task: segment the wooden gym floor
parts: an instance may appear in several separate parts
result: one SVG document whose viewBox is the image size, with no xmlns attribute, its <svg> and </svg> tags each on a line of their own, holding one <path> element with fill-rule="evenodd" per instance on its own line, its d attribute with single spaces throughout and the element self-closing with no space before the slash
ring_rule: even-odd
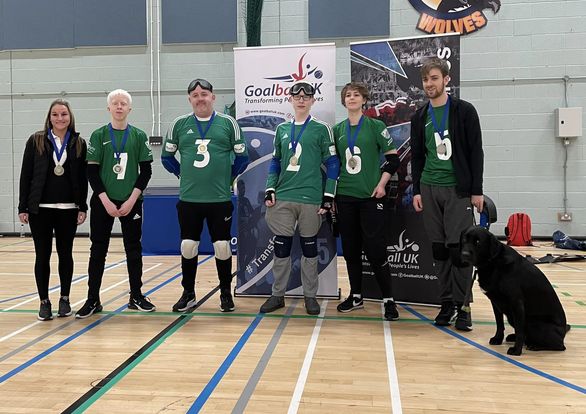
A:
<svg viewBox="0 0 586 414">
<path fill-rule="evenodd" d="M 146 314 L 127 310 L 128 284 L 121 239 L 113 238 L 102 288 L 103 312 L 83 321 L 71 317 L 42 322 L 36 320 L 39 304 L 33 276 L 34 256 L 31 238 L 0 238 L 0 413 L 90 412 L 95 413 L 183 413 L 187 412 L 314 413 L 586 413 L 586 262 L 569 262 L 541 265 L 562 301 L 572 329 L 566 338 L 566 352 L 525 352 L 519 357 L 506 356 L 507 345 L 489 346 L 488 341 L 495 331 L 490 302 L 475 288 L 473 310 L 474 330 L 468 334 L 430 324 L 438 309 L 418 306 L 400 306 L 401 320 L 391 323 L 382 321 L 380 303 L 366 303 L 365 309 L 342 315 L 336 311 L 337 300 L 321 300 L 322 314 L 317 317 L 306 316 L 302 301 L 288 299 L 284 310 L 263 317 L 256 312 L 264 299 L 236 298 L 236 313 L 220 314 L 214 259 L 201 255 L 197 283 L 198 307 L 193 313 L 181 316 L 169 311 L 181 293 L 179 256 L 150 256 L 144 258 L 143 290 L 157 306 L 157 312 Z M 74 250 L 76 266 L 70 301 L 76 310 L 86 298 L 89 239 L 77 238 Z M 59 295 L 56 257 L 54 253 L 51 297 L 55 313 Z M 522 251 L 536 256 L 563 252 L 543 243 Z M 339 281 L 343 296 L 348 292 L 344 259 L 338 259 Z"/>
</svg>

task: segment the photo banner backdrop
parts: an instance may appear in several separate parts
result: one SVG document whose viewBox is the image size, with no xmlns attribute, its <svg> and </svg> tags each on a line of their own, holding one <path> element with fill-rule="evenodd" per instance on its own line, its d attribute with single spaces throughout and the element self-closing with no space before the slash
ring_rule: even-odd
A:
<svg viewBox="0 0 586 414">
<path fill-rule="evenodd" d="M 390 204 L 388 221 L 384 224 L 388 227 L 387 253 L 393 281 L 393 296 L 397 301 L 427 304 L 439 304 L 438 282 L 433 263 L 431 244 L 427 239 L 421 214 L 415 212 L 412 205 L 413 198 L 411 168 L 410 137 L 410 118 L 417 108 L 427 101 L 422 85 L 420 70 L 422 62 L 428 57 L 438 57 L 448 61 L 451 68 L 451 79 L 448 92 L 454 96 L 459 96 L 460 82 L 460 38 L 458 34 L 443 35 L 351 43 L 351 80 L 367 84 L 371 95 L 365 111 L 366 115 L 384 121 L 397 148 L 401 162 L 398 172 L 392 177 L 387 197 Z M 368 263 L 364 257 L 363 264 L 363 293 L 366 298 L 381 299 L 381 294 Z"/>
<path fill-rule="evenodd" d="M 289 122 L 294 118 L 293 108 L 288 99 L 289 88 L 294 82 L 303 80 L 314 85 L 316 90 L 315 103 L 311 111 L 311 115 L 333 125 L 335 118 L 335 45 L 331 43 L 306 45 L 269 47 L 235 48 L 235 89 L 236 117 L 245 135 L 249 152 L 250 164 L 245 173 L 240 176 L 236 184 L 238 203 L 238 266 L 236 295 L 270 295 L 273 281 L 272 267 L 273 261 L 273 235 L 265 221 L 264 193 L 269 164 L 272 157 L 275 128 L 282 122 Z M 325 220 L 317 236 L 318 254 L 319 285 L 318 296 L 338 296 L 336 243 Z M 301 250 L 298 237 L 295 237 L 292 252 L 292 271 L 287 291 L 287 295 L 302 295 L 300 268 Z M 322 174 L 325 181 L 325 170 Z"/>
</svg>

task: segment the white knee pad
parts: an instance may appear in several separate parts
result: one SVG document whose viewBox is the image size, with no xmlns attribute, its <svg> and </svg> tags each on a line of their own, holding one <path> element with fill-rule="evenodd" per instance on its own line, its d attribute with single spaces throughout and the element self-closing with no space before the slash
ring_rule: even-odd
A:
<svg viewBox="0 0 586 414">
<path fill-rule="evenodd" d="M 215 257 L 220 260 L 226 260 L 230 258 L 231 258 L 232 254 L 230 246 L 230 242 L 226 240 L 220 240 L 213 243 L 214 250 L 215 254 Z"/>
<path fill-rule="evenodd" d="M 188 239 L 186 239 L 181 241 L 181 253 L 183 257 L 187 259 L 191 259 L 197 256 L 198 254 L 199 241 L 192 240 Z"/>
</svg>

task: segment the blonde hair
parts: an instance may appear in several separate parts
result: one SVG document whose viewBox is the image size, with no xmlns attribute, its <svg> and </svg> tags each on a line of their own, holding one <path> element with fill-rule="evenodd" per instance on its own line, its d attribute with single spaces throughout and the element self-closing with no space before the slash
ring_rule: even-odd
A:
<svg viewBox="0 0 586 414">
<path fill-rule="evenodd" d="M 110 105 L 115 96 L 119 96 L 120 95 L 125 97 L 128 101 L 129 105 L 133 104 L 132 103 L 132 98 L 130 94 L 125 90 L 121 89 L 117 89 L 110 92 L 107 97 L 107 104 Z"/>
</svg>

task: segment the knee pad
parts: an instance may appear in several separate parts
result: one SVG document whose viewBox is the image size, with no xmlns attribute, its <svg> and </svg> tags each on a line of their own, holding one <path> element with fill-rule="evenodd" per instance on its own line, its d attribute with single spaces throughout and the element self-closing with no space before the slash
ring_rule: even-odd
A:
<svg viewBox="0 0 586 414">
<path fill-rule="evenodd" d="M 274 255 L 279 258 L 285 258 L 290 256 L 292 244 L 292 237 L 282 236 L 276 235 L 274 241 Z"/>
<path fill-rule="evenodd" d="M 318 237 L 315 236 L 311 237 L 300 237 L 302 253 L 304 257 L 309 258 L 313 258 L 317 256 L 317 238 Z"/>
<path fill-rule="evenodd" d="M 448 248 L 442 243 L 434 243 L 436 242 L 432 243 L 432 253 L 434 260 L 443 261 L 447 261 L 450 257 L 450 252 Z"/>
<path fill-rule="evenodd" d="M 213 243 L 215 257 L 216 258 L 220 260 L 226 260 L 230 258 L 231 258 L 232 254 L 230 244 L 230 242 L 226 240 L 219 240 Z"/>
<path fill-rule="evenodd" d="M 449 244 L 448 247 L 450 255 L 452 262 L 453 265 L 459 268 L 469 266 L 469 264 L 467 264 L 462 261 L 461 254 L 461 245 L 459 244 Z"/>
<path fill-rule="evenodd" d="M 199 241 L 192 240 L 188 239 L 184 239 L 181 243 L 181 254 L 184 258 L 188 259 L 192 259 L 198 255 L 198 253 Z"/>
</svg>

